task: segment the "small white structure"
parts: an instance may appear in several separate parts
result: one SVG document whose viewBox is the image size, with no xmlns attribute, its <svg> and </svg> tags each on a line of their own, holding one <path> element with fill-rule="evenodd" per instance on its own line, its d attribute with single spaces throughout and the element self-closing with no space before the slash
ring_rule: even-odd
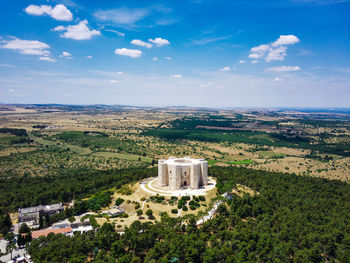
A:
<svg viewBox="0 0 350 263">
<path fill-rule="evenodd" d="M 190 157 L 179 158 L 171 157 L 166 160 L 162 159 L 158 161 L 158 181 L 160 186 L 164 187 L 169 186 L 171 190 L 176 190 L 188 187 L 192 189 L 197 189 L 208 184 L 208 162 L 202 159 L 193 159 Z"/>
</svg>

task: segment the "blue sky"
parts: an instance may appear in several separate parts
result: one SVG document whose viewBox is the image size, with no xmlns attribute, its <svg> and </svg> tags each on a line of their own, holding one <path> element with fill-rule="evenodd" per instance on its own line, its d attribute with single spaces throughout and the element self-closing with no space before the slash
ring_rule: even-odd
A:
<svg viewBox="0 0 350 263">
<path fill-rule="evenodd" d="M 0 28 L 0 103 L 116 104 L 154 106 L 178 105 L 220 107 L 350 107 L 350 1 L 344 0 L 258 0 L 244 1 L 204 0 L 154 1 L 62 0 L 38 1 L 3 0 Z"/>
</svg>

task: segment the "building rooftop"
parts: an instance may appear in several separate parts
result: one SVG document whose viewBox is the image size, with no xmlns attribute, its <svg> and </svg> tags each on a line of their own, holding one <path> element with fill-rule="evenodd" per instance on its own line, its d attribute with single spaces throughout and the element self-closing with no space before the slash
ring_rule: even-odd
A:
<svg viewBox="0 0 350 263">
<path fill-rule="evenodd" d="M 174 157 L 170 157 L 166 160 L 163 159 L 159 161 L 167 164 L 183 166 L 188 166 L 192 164 L 198 164 L 206 161 L 202 159 L 196 159 L 189 157 L 178 158 Z"/>
<path fill-rule="evenodd" d="M 41 230 L 33 231 L 32 234 L 32 238 L 37 238 L 41 236 L 46 236 L 51 233 L 58 234 L 66 234 L 72 232 L 72 228 L 71 227 L 67 227 L 65 228 L 50 228 Z"/>
<path fill-rule="evenodd" d="M 19 208 L 18 211 L 19 214 L 25 214 L 34 213 L 42 211 L 47 211 L 58 210 L 63 209 L 62 203 L 57 203 L 59 204 L 45 205 L 41 205 L 33 207 L 23 208 Z"/>
</svg>

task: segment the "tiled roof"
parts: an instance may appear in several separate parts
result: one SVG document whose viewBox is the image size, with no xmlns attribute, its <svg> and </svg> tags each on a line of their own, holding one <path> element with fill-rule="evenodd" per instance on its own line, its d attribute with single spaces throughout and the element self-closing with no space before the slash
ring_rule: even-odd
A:
<svg viewBox="0 0 350 263">
<path fill-rule="evenodd" d="M 34 231 L 32 233 L 32 238 L 37 238 L 41 236 L 46 236 L 50 233 L 59 234 L 64 234 L 72 232 L 72 228 L 71 227 L 67 227 L 65 228 L 52 228 L 40 230 Z"/>
</svg>

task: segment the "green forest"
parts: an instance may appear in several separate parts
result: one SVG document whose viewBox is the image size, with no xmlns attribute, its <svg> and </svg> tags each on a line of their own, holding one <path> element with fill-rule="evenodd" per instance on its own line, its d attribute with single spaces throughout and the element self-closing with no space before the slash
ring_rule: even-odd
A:
<svg viewBox="0 0 350 263">
<path fill-rule="evenodd" d="M 95 232 L 91 231 L 85 234 L 76 234 L 73 238 L 51 234 L 33 241 L 28 248 L 34 262 L 85 262 L 89 260 L 96 262 L 135 262 L 350 262 L 350 186 L 344 182 L 279 173 L 260 171 L 239 167 L 212 167 L 208 170 L 210 175 L 217 178 L 218 193 L 230 192 L 237 183 L 249 186 L 260 193 L 254 196 L 246 195 L 242 197 L 232 195 L 232 200 L 224 198 L 224 203 L 220 205 L 216 217 L 197 227 L 194 218 L 170 218 L 166 213 L 162 213 L 162 221 L 153 223 L 143 223 L 136 221 L 121 235 L 116 232 L 114 226 L 106 223 Z M 60 194 L 51 192 L 52 187 L 69 187 L 69 191 L 78 195 L 85 191 L 112 186 L 118 186 L 130 180 L 135 180 L 157 173 L 154 169 L 145 169 L 143 173 L 130 170 L 124 173 L 113 172 L 100 177 L 96 174 L 86 179 L 85 183 L 75 184 L 68 180 L 46 180 L 42 178 L 42 187 L 48 189 L 41 194 L 52 200 L 64 200 Z M 14 196 L 20 196 L 21 190 L 27 198 L 29 192 L 34 193 L 34 184 L 30 184 L 28 189 L 22 188 L 16 189 L 15 183 L 8 192 L 19 191 Z M 15 208 L 16 205 L 8 206 L 12 196 L 0 205 Z M 40 203 L 40 199 L 32 198 L 31 204 Z M 76 177 L 75 181 L 83 180 L 77 173 Z M 22 204 L 23 200 L 16 200 L 14 204 Z M 32 180 L 40 180 L 35 178 L 27 178 L 28 182 Z M 87 187 L 83 192 L 81 184 Z"/>
</svg>

